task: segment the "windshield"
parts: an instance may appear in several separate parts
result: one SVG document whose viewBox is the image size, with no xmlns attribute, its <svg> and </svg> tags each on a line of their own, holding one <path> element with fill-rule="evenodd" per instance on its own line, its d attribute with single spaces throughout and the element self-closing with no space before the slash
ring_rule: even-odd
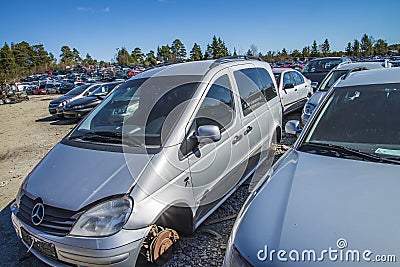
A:
<svg viewBox="0 0 400 267">
<path fill-rule="evenodd" d="M 98 141 L 106 143 L 121 143 L 133 146 L 143 146 L 147 145 L 156 146 L 161 146 L 163 142 L 167 137 L 182 114 L 188 102 L 192 97 L 198 85 L 199 76 L 166 76 L 164 77 L 140 78 L 127 81 L 118 88 L 90 114 L 74 132 L 70 136 L 70 138 L 86 139 L 94 137 Z"/>
<path fill-rule="evenodd" d="M 380 158 L 386 158 L 400 160 L 400 84 L 382 84 L 378 85 L 365 85 L 361 86 L 337 88 L 329 98 L 305 139 L 305 142 L 300 146 L 328 145 L 349 148 L 370 155 L 378 156 Z"/>
<path fill-rule="evenodd" d="M 97 95 L 101 96 L 102 95 L 106 95 L 118 84 L 116 83 L 104 83 L 106 84 L 101 84 L 98 88 L 89 94 L 89 96 Z"/>
<path fill-rule="evenodd" d="M 304 68 L 303 71 L 303 73 L 314 72 L 327 72 L 334 68 L 335 67 L 340 63 L 342 62 L 341 59 L 319 59 L 317 60 L 313 60 L 307 63 Z"/>
<path fill-rule="evenodd" d="M 337 80 L 342 76 L 348 72 L 347 70 L 336 70 L 331 72 L 330 72 L 326 78 L 325 78 L 321 84 L 320 88 L 317 90 L 322 91 L 328 91 Z"/>
<path fill-rule="evenodd" d="M 73 89 L 66 94 L 67 95 L 78 95 L 84 92 L 90 85 L 83 85 L 79 86 Z"/>
</svg>

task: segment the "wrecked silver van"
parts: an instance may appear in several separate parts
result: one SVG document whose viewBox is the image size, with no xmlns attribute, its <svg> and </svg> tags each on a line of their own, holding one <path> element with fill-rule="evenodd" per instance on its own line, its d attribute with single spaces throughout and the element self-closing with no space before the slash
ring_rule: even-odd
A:
<svg viewBox="0 0 400 267">
<path fill-rule="evenodd" d="M 13 224 L 18 236 L 34 255 L 47 264 L 58 266 L 76 265 L 81 266 L 134 266 L 139 256 L 148 261 L 162 265 L 171 254 L 173 246 L 181 234 L 190 234 L 238 188 L 243 182 L 256 172 L 262 164 L 271 164 L 271 146 L 281 138 L 282 107 L 276 93 L 276 85 L 269 64 L 261 61 L 238 57 L 215 60 L 175 64 L 156 68 L 142 73 L 127 81 L 116 89 L 51 150 L 25 179 L 11 207 Z"/>
</svg>

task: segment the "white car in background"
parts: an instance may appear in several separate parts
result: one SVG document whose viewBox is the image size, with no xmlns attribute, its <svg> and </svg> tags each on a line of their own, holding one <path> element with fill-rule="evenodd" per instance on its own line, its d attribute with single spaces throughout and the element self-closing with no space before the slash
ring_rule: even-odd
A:
<svg viewBox="0 0 400 267">
<path fill-rule="evenodd" d="M 310 80 L 303 76 L 299 71 L 289 68 L 274 68 L 273 72 L 278 85 L 278 93 L 281 100 L 282 105 L 283 109 L 283 113 L 286 114 L 301 108 L 303 107 L 309 97 L 312 95 L 313 91 Z"/>
</svg>

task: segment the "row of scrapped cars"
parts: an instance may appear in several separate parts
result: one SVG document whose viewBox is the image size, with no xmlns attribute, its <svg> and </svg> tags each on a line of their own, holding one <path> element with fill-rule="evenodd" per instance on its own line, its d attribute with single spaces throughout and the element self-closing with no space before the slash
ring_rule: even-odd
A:
<svg viewBox="0 0 400 267">
<path fill-rule="evenodd" d="M 60 118 L 75 119 L 79 119 L 83 117 L 87 114 L 105 98 L 115 88 L 123 82 L 119 81 L 117 82 L 102 83 L 88 84 L 82 84 L 74 88 L 64 95 L 51 101 L 50 102 L 48 108 L 50 115 L 56 115 Z"/>
<path fill-rule="evenodd" d="M 18 236 L 36 257 L 52 266 L 134 266 L 139 259 L 161 265 L 167 261 L 180 235 L 190 234 L 241 185 L 250 178 L 256 186 L 239 214 L 230 238 L 224 262 L 224 266 L 273 266 L 281 264 L 275 259 L 267 259 L 266 247 L 274 250 L 315 246 L 317 250 L 324 244 L 328 247 L 340 237 L 347 238 L 356 245 L 369 243 L 381 249 L 398 246 L 394 233 L 398 224 L 397 216 L 382 208 L 386 205 L 395 211 L 399 150 L 397 121 L 385 118 L 385 114 L 396 114 L 398 107 L 400 78 L 398 68 L 351 73 L 332 88 L 310 117 L 297 142 L 278 162 L 271 167 L 275 144 L 281 140 L 283 108 L 279 88 L 270 65 L 265 62 L 244 57 L 230 57 L 222 59 L 174 64 L 145 71 L 117 87 L 68 134 L 49 153 L 24 180 L 11 208 L 13 225 Z M 379 212 L 383 229 L 370 234 L 378 222 L 367 216 L 370 208 Z M 292 134 L 300 134 L 299 122 L 289 121 L 285 132 Z M 373 172 L 388 174 L 385 181 L 377 180 Z M 262 169 L 270 171 L 261 175 L 252 175 Z M 357 213 L 351 214 L 353 204 Z M 303 260 L 295 265 L 306 265 Z M 341 220 L 341 210 L 346 219 Z"/>
</svg>

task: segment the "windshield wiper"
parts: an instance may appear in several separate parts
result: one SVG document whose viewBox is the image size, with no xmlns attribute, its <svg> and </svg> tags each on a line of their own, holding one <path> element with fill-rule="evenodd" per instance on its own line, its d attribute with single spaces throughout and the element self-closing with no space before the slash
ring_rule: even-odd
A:
<svg viewBox="0 0 400 267">
<path fill-rule="evenodd" d="M 337 152 L 344 152 L 353 156 L 355 156 L 364 160 L 367 160 L 375 162 L 398 164 L 400 164 L 400 161 L 395 160 L 390 158 L 380 157 L 376 155 L 363 152 L 359 150 L 343 146 L 327 143 L 312 142 L 308 142 L 303 145 L 308 145 L 326 148 L 333 150 Z"/>
<path fill-rule="evenodd" d="M 127 145 L 140 147 L 144 145 L 139 139 L 134 137 L 127 134 L 123 134 L 119 132 L 97 131 L 86 131 L 88 132 L 84 132 L 82 135 L 72 136 L 70 138 L 71 140 L 78 139 L 84 140 L 103 141 L 105 140 Z"/>
</svg>

